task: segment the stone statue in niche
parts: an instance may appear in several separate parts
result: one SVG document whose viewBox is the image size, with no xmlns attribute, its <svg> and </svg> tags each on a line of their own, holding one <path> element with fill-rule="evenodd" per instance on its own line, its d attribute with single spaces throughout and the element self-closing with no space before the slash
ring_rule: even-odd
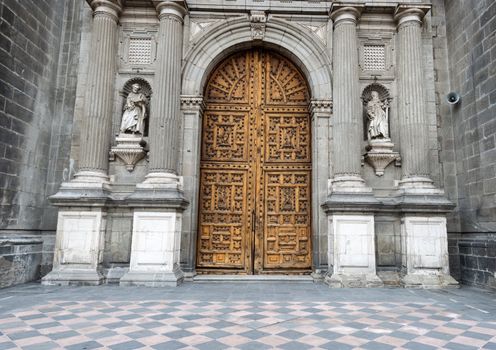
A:
<svg viewBox="0 0 496 350">
<path fill-rule="evenodd" d="M 384 86 L 374 83 L 365 88 L 362 94 L 365 116 L 368 121 L 367 128 L 363 131 L 367 133 L 368 144 L 366 147 L 367 152 L 363 157 L 374 169 L 377 176 L 383 176 L 387 166 L 394 161 L 396 166 L 400 166 L 400 158 L 399 153 L 394 151 L 394 145 L 390 139 L 389 130 L 389 100 L 390 102 L 389 92 Z"/>
<path fill-rule="evenodd" d="M 146 105 L 148 101 L 145 95 L 141 93 L 141 85 L 137 83 L 132 85 L 132 90 L 127 97 L 122 118 L 120 129 L 120 133 L 127 133 L 144 135 L 145 120 L 147 116 L 146 113 Z"/>
<path fill-rule="evenodd" d="M 371 98 L 368 102 L 366 106 L 366 110 L 369 121 L 368 130 L 368 140 L 377 139 L 385 139 L 389 138 L 389 134 L 388 129 L 389 129 L 388 120 L 389 105 L 387 100 L 381 101 L 379 97 L 379 93 L 376 91 L 371 91 Z"/>
<path fill-rule="evenodd" d="M 129 92 L 125 101 L 119 132 L 116 136 L 115 145 L 111 148 L 109 156 L 111 161 L 115 161 L 117 156 L 122 161 L 129 172 L 133 171 L 138 162 L 146 156 L 145 123 L 148 117 L 147 109 L 151 92 L 150 86 L 146 81 L 138 78 L 128 81 L 124 87 L 124 93 Z"/>
</svg>

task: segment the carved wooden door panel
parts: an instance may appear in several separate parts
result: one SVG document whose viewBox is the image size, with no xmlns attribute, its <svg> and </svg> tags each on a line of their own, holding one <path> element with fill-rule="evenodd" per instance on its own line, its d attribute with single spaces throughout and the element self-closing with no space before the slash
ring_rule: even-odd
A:
<svg viewBox="0 0 496 350">
<path fill-rule="evenodd" d="M 200 180 L 199 225 L 197 255 L 198 272 L 255 273 L 307 272 L 311 266 L 311 239 L 310 184 L 311 172 L 310 123 L 308 113 L 308 91 L 306 83 L 298 69 L 282 56 L 263 50 L 252 50 L 233 55 L 220 64 L 210 77 L 205 94 L 207 105 L 204 112 Z"/>
</svg>

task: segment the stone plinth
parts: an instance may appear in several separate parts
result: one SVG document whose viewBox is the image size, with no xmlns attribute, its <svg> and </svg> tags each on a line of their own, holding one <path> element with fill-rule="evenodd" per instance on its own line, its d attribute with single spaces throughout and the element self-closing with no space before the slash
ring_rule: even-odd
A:
<svg viewBox="0 0 496 350">
<path fill-rule="evenodd" d="M 128 286 L 133 285 L 138 285 L 154 287 L 176 286 L 182 282 L 184 277 L 179 265 L 181 233 L 181 214 L 173 210 L 166 211 L 164 208 L 158 211 L 143 209 L 136 209 L 134 213 L 130 268 L 128 273 L 123 276 L 120 280 L 120 285 Z"/>
<path fill-rule="evenodd" d="M 427 215 L 421 216 L 404 215 L 401 222 L 402 257 L 402 264 L 405 272 L 401 282 L 405 287 L 422 288 L 458 287 L 458 282 L 449 275 L 448 246 L 446 224 L 446 218 L 442 216 Z"/>
<path fill-rule="evenodd" d="M 330 261 L 334 267 L 325 279 L 326 283 L 331 287 L 379 287 L 383 285 L 382 281 L 376 276 L 375 245 L 374 216 L 353 214 L 346 215 L 340 214 L 333 214 L 329 216 L 329 243 Z"/>
<path fill-rule="evenodd" d="M 106 213 L 104 209 L 100 208 L 82 208 L 78 209 L 67 210 L 59 209 L 54 257 L 53 270 L 41 280 L 43 285 L 98 285 L 102 283 L 103 277 L 99 270 L 102 259 L 104 244 L 104 238 L 106 219 Z"/>
</svg>

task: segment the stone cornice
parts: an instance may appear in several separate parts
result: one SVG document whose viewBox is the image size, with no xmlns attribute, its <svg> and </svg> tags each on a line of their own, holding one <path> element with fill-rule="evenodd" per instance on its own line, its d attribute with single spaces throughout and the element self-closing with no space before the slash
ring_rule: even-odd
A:
<svg viewBox="0 0 496 350">
<path fill-rule="evenodd" d="M 125 1 L 123 0 L 87 0 L 88 5 L 89 4 L 93 11 L 94 16 L 101 14 L 110 16 L 117 21 L 123 9 Z"/>
<path fill-rule="evenodd" d="M 175 17 L 182 21 L 184 17 L 188 12 L 188 7 L 186 1 L 182 0 L 152 0 L 157 10 L 159 19 L 163 17 Z"/>
</svg>

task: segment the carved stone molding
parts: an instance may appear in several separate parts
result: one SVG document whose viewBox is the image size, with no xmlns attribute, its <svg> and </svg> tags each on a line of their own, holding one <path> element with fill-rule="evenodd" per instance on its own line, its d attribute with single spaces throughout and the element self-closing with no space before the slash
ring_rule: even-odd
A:
<svg viewBox="0 0 496 350">
<path fill-rule="evenodd" d="M 198 110 L 201 112 L 200 113 L 204 111 L 205 105 L 203 96 L 192 96 L 184 95 L 182 96 L 181 97 L 181 109 L 184 110 Z"/>
<path fill-rule="evenodd" d="M 117 145 L 111 148 L 109 160 L 111 161 L 115 161 L 115 156 L 121 159 L 124 163 L 128 171 L 132 172 L 139 161 L 145 157 L 146 151 L 142 145 L 146 143 L 145 142 L 142 137 L 134 135 L 120 134 L 116 139 Z"/>
<path fill-rule="evenodd" d="M 266 37 L 265 36 L 267 17 L 266 13 L 263 11 L 251 11 L 250 16 L 251 27 L 252 37 L 253 40 L 262 40 Z"/>
<path fill-rule="evenodd" d="M 312 100 L 309 105 L 309 110 L 311 114 L 320 113 L 326 113 L 330 115 L 332 113 L 332 109 L 333 105 L 332 100 Z"/>
</svg>

